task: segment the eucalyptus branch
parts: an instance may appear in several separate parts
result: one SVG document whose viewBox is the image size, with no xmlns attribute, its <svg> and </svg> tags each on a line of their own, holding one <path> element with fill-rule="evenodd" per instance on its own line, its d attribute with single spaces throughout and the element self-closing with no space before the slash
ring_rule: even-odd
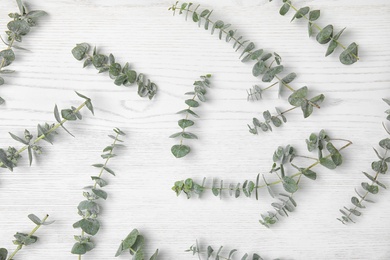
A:
<svg viewBox="0 0 390 260">
<path fill-rule="evenodd" d="M 313 28 L 318 30 L 316 37 L 317 42 L 321 44 L 325 44 L 329 43 L 325 56 L 332 54 L 337 47 L 341 47 L 344 51 L 340 54 L 339 59 L 342 64 L 347 65 L 351 65 L 359 60 L 358 53 L 358 46 L 355 42 L 351 43 L 348 47 L 344 46 L 339 40 L 340 37 L 346 28 L 344 28 L 336 34 L 333 34 L 333 25 L 330 24 L 323 28 L 314 22 L 319 19 L 320 15 L 320 10 L 311 10 L 310 12 L 310 7 L 303 7 L 299 9 L 294 6 L 290 0 L 282 0 L 283 4 L 284 3 L 279 12 L 283 16 L 288 13 L 289 10 L 292 9 L 296 12 L 291 20 L 305 18 L 308 22 L 308 33 L 310 38 L 313 34 Z M 272 0 L 268 0 L 271 2 Z"/>
<path fill-rule="evenodd" d="M 145 246 L 145 242 L 144 238 L 139 232 L 137 229 L 133 229 L 127 237 L 123 240 L 122 241 L 115 255 L 115 257 L 119 256 L 120 255 L 125 251 L 129 251 L 130 255 L 134 255 L 132 259 L 138 259 L 142 260 L 146 259 L 144 251 Z M 157 260 L 159 250 L 157 249 L 153 255 L 151 256 L 150 260 Z"/>
<path fill-rule="evenodd" d="M 213 180 L 213 186 L 205 186 L 206 177 L 201 184 L 193 181 L 191 178 L 175 182 L 172 189 L 178 197 L 183 192 L 189 200 L 194 194 L 201 195 L 210 189 L 214 196 L 218 196 L 222 199 L 223 194 L 227 193 L 231 196 L 237 198 L 243 194 L 247 197 L 251 197 L 254 193 L 257 201 L 259 199 L 258 190 L 266 187 L 271 197 L 277 197 L 283 204 L 277 203 L 271 204 L 277 212 L 269 212 L 268 215 L 262 215 L 262 219 L 260 223 L 268 227 L 278 221 L 278 215 L 286 216 L 297 206 L 292 197 L 299 189 L 299 185 L 302 176 L 306 177 L 312 180 L 316 180 L 318 174 L 312 170 L 315 166 L 321 165 L 329 169 L 334 169 L 341 165 L 343 161 L 342 156 L 340 152 L 352 144 L 352 141 L 341 139 L 331 139 L 322 129 L 319 134 L 313 134 L 306 140 L 308 152 L 317 152 L 317 157 L 298 155 L 293 147 L 289 145 L 285 147 L 278 147 L 273 156 L 274 162 L 270 171 L 270 175 L 276 175 L 277 180 L 273 181 L 266 180 L 265 174 L 258 174 L 255 180 L 246 180 L 242 183 L 230 183 L 227 187 L 222 179 L 219 183 Z M 308 166 L 300 167 L 295 164 L 296 157 L 304 160 L 308 160 L 312 162 Z M 284 190 L 289 194 L 281 193 L 276 195 L 272 187 L 278 185 L 282 185 Z M 347 143 L 338 149 L 333 145 L 332 141 L 343 141 Z M 295 169 L 297 172 L 289 174 L 290 169 Z"/>
<path fill-rule="evenodd" d="M 91 180 L 95 183 L 91 186 L 84 187 L 90 191 L 83 192 L 83 196 L 87 199 L 80 202 L 78 206 L 78 214 L 83 218 L 73 224 L 73 228 L 81 228 L 81 235 L 74 237 L 76 241 L 70 253 L 79 255 L 78 259 L 80 260 L 81 256 L 92 250 L 95 246 L 91 237 L 96 235 L 100 228 L 100 223 L 98 219 L 100 208 L 98 201 L 100 199 L 106 200 L 108 196 L 106 192 L 102 188 L 108 184 L 106 180 L 102 178 L 103 173 L 107 172 L 115 176 L 115 172 L 107 166 L 110 159 L 116 156 L 113 152 L 116 147 L 120 146 L 119 142 L 124 142 L 119 137 L 126 134 L 116 127 L 114 130 L 115 135 L 107 135 L 113 140 L 112 144 L 104 148 L 101 157 L 105 160 L 104 164 L 93 164 L 92 166 L 100 169 L 98 176 L 91 176 Z"/>
<path fill-rule="evenodd" d="M 207 248 L 204 253 L 207 257 L 208 258 L 203 258 L 208 260 L 211 259 L 219 260 L 222 259 L 229 260 L 233 260 L 234 255 L 237 253 L 237 249 L 234 249 L 230 250 L 228 254 L 223 254 L 223 246 L 220 246 L 218 250 L 216 252 L 211 246 L 207 246 Z M 191 247 L 185 251 L 190 253 L 191 251 L 192 255 L 197 255 L 199 260 L 201 260 L 203 254 L 201 249 L 198 243 L 198 241 L 197 240 L 195 245 L 189 246 Z M 249 254 L 246 253 L 239 259 L 244 260 L 262 260 L 261 256 L 260 255 L 255 253 L 250 258 Z M 273 259 L 276 260 L 280 260 L 279 258 L 277 259 Z"/>
<path fill-rule="evenodd" d="M 31 167 L 33 159 L 33 153 L 38 154 L 42 154 L 42 147 L 37 144 L 42 140 L 44 140 L 52 144 L 53 142 L 53 135 L 58 133 L 56 131 L 60 126 L 68 133 L 73 136 L 63 125 L 68 121 L 76 121 L 77 119 L 81 120 L 82 116 L 80 110 L 86 106 L 93 114 L 94 112 L 92 103 L 91 99 L 77 92 L 76 93 L 77 95 L 85 100 L 78 108 L 72 106 L 70 109 L 65 109 L 61 110 L 61 117 L 57 105 L 55 105 L 54 110 L 54 115 L 57 122 L 56 124 L 50 124 L 46 123 L 37 125 L 37 138 L 33 139 L 33 135 L 27 130 L 24 131 L 24 137 L 18 137 L 17 135 L 10 133 L 11 137 L 15 140 L 23 144 L 24 146 L 18 150 L 14 147 L 10 146 L 6 151 L 0 148 L 0 168 L 7 168 L 11 171 L 16 167 L 18 162 L 21 157 L 20 154 L 26 150 L 28 151 L 29 163 Z"/>
<path fill-rule="evenodd" d="M 14 235 L 15 239 L 13 242 L 17 247 L 8 257 L 8 251 L 4 248 L 0 248 L 0 259 L 3 260 L 10 260 L 14 259 L 15 255 L 24 247 L 22 246 L 27 246 L 36 243 L 38 239 L 38 237 L 34 235 L 37 230 L 43 225 L 49 225 L 55 222 L 53 221 L 47 221 L 49 215 L 46 215 L 42 220 L 35 215 L 33 214 L 29 214 L 28 217 L 36 226 L 34 228 L 31 232 L 27 234 L 18 232 Z"/>
<path fill-rule="evenodd" d="M 107 57 L 106 55 L 97 53 L 96 46 L 94 49 L 92 55 L 89 54 L 90 46 L 86 43 L 82 43 L 75 45 L 77 46 L 72 49 L 72 53 L 75 58 L 80 61 L 85 59 L 84 64 L 84 68 L 92 64 L 97 70 L 101 73 L 108 71 L 111 79 L 114 79 L 114 84 L 118 86 L 122 85 L 126 87 L 130 87 L 133 83 L 137 83 L 138 87 L 138 95 L 141 97 L 147 97 L 151 100 L 157 92 L 157 85 L 149 80 L 150 79 L 146 80 L 146 77 L 141 73 L 137 74 L 135 70 L 130 69 L 129 63 L 126 63 L 123 67 L 118 63 L 116 63 L 113 54 L 111 54 Z"/>
<path fill-rule="evenodd" d="M 283 65 L 281 65 L 282 58 L 276 53 L 270 53 L 266 52 L 262 49 L 255 50 L 255 44 L 247 40 L 243 40 L 243 36 L 238 36 L 236 30 L 229 29 L 232 24 L 226 24 L 220 20 L 214 22 L 210 18 L 213 11 L 206 9 L 201 12 L 197 12 L 199 5 L 194 9 L 190 8 L 194 5 L 191 3 L 184 3 L 179 6 L 177 1 L 169 10 L 172 10 L 175 16 L 177 10 L 181 14 L 185 13 L 187 18 L 190 12 L 192 15 L 192 20 L 201 26 L 203 20 L 205 30 L 209 30 L 211 26 L 211 34 L 214 34 L 215 30 L 219 30 L 219 39 L 225 38 L 226 42 L 234 41 L 233 48 L 237 51 L 243 47 L 243 51 L 240 57 L 243 62 L 254 61 L 256 62 L 252 70 L 252 74 L 256 77 L 262 76 L 262 82 L 270 82 L 276 78 L 278 81 L 263 89 L 259 86 L 254 86 L 254 88 L 248 91 L 248 99 L 257 100 L 262 97 L 262 92 L 271 88 L 279 83 L 279 97 L 283 89 L 286 88 L 293 93 L 289 98 L 289 103 L 294 106 L 301 107 L 305 118 L 309 117 L 313 111 L 313 107 L 319 108 L 325 97 L 321 94 L 312 98 L 307 98 L 308 90 L 306 86 L 300 88 L 296 90 L 289 84 L 298 76 L 294 73 L 290 73 L 283 78 L 279 75 L 284 69 Z M 254 134 L 257 134 L 257 125 L 254 125 L 255 130 L 249 126 L 249 131 Z M 280 126 L 282 122 L 277 121 L 276 124 Z M 269 128 L 265 129 L 260 127 L 264 131 L 268 131 Z M 274 60 L 268 63 L 268 62 L 271 58 Z M 275 62 L 277 66 L 273 66 Z"/>
<path fill-rule="evenodd" d="M 367 202 L 368 203 L 373 203 L 373 201 L 367 198 L 372 194 L 377 194 L 379 191 L 379 187 L 386 189 L 385 185 L 379 181 L 379 176 L 386 174 L 388 171 L 388 163 L 390 163 L 390 138 L 386 138 L 379 141 L 379 146 L 383 149 L 382 153 L 378 152 L 374 147 L 375 154 L 380 159 L 371 163 L 371 168 L 375 174 L 371 175 L 366 172 L 362 173 L 368 178 L 369 182 L 361 182 L 361 188 L 364 192 L 359 192 L 358 189 L 355 189 L 357 196 L 353 196 L 350 201 L 354 206 L 349 208 L 339 209 L 342 215 L 338 220 L 345 224 L 350 222 L 355 223 L 352 217 L 358 217 L 362 215 L 361 210 L 367 206 L 363 205 Z M 387 119 L 390 122 L 390 108 L 384 113 L 388 114 Z M 386 99 L 382 99 L 387 103 L 390 107 L 390 100 Z M 385 127 L 388 133 L 390 134 Z"/>
<path fill-rule="evenodd" d="M 194 91 L 185 93 L 185 95 L 189 95 L 193 98 L 185 100 L 186 105 L 189 107 L 176 113 L 179 114 L 185 114 L 185 119 L 178 120 L 178 124 L 182 131 L 171 135 L 170 138 L 175 138 L 180 137 L 180 144 L 172 146 L 171 151 L 173 155 L 177 158 L 181 158 L 187 155 L 191 150 L 189 146 L 183 144 L 183 139 L 199 139 L 196 135 L 190 132 L 186 132 L 186 128 L 193 126 L 196 123 L 188 118 L 190 114 L 194 117 L 199 118 L 199 117 L 192 109 L 197 107 L 201 104 L 195 98 L 202 102 L 206 102 L 205 96 L 207 92 L 206 87 L 210 88 L 210 83 L 209 79 L 212 75 L 208 74 L 200 77 L 202 80 L 194 82 Z"/>
<path fill-rule="evenodd" d="M 7 24 L 8 31 L 6 31 L 8 42 L 7 42 L 2 39 L 3 43 L 7 46 L 5 50 L 0 51 L 0 74 L 9 74 L 14 72 L 13 70 L 3 69 L 10 65 L 15 59 L 15 54 L 13 49 L 25 49 L 15 45 L 15 41 L 20 43 L 22 40 L 22 36 L 26 35 L 30 32 L 30 28 L 35 26 L 38 19 L 46 14 L 46 12 L 38 10 L 28 11 L 26 7 L 21 0 L 16 0 L 20 13 L 10 13 L 9 17 L 14 19 Z M 0 76 L 0 86 L 4 84 L 4 78 Z M 5 100 L 0 97 L 0 105 L 4 104 Z"/>
</svg>

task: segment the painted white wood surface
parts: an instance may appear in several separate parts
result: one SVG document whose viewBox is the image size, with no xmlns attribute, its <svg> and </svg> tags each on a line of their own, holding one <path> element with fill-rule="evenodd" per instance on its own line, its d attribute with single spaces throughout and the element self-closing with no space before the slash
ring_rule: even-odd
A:
<svg viewBox="0 0 390 260">
<path fill-rule="evenodd" d="M 285 99 L 279 100 L 275 91 L 267 93 L 263 102 L 247 103 L 245 90 L 258 82 L 251 74 L 251 65 L 241 63 L 232 47 L 180 16 L 173 17 L 167 9 L 173 2 L 168 0 L 118 1 L 67 0 L 49 1 L 29 0 L 31 8 L 46 10 L 50 15 L 39 23 L 25 39 L 22 45 L 32 52 L 17 51 L 17 59 L 11 67 L 18 72 L 5 78 L 7 82 L 0 90 L 7 103 L 0 108 L 0 146 L 19 145 L 7 135 L 9 131 L 19 134 L 26 128 L 34 131 L 37 123 L 53 121 L 53 104 L 63 107 L 80 104 L 80 100 L 72 91 L 77 90 L 91 97 L 96 109 L 95 118 L 84 112 L 85 120 L 66 125 L 77 137 L 73 138 L 61 131 L 53 146 L 43 144 L 45 153 L 28 168 L 25 157 L 13 173 L 1 170 L 0 183 L 0 245 L 13 250 L 12 237 L 16 231 L 27 232 L 33 227 L 26 214 L 33 213 L 42 216 L 47 212 L 56 223 L 39 231 L 40 242 L 21 251 L 15 259 L 77 259 L 70 252 L 74 236 L 80 233 L 71 226 L 78 218 L 76 207 L 82 196 L 81 188 L 91 183 L 89 176 L 97 173 L 91 164 L 100 162 L 100 152 L 110 141 L 106 136 L 114 126 L 127 132 L 126 146 L 109 165 L 118 172 L 115 178 L 109 177 L 108 200 L 103 203 L 102 227 L 95 239 L 97 247 L 82 259 L 112 259 L 118 245 L 131 229 L 137 228 L 146 236 L 148 252 L 159 247 L 161 259 L 197 259 L 184 251 L 198 239 L 202 245 L 224 246 L 228 249 L 236 248 L 241 252 L 257 252 L 267 259 L 355 259 L 390 260 L 390 208 L 389 191 L 384 191 L 374 198 L 377 202 L 366 209 L 356 225 L 344 226 L 337 221 L 339 207 L 348 205 L 355 188 L 365 179 L 361 171 L 368 171 L 375 155 L 372 149 L 385 134 L 381 124 L 386 106 L 381 97 L 390 98 L 390 31 L 390 2 L 386 0 L 360 1 L 335 0 L 297 1 L 298 6 L 309 5 L 322 11 L 321 26 L 331 22 L 338 29 L 348 26 L 342 42 L 356 41 L 360 46 L 361 61 L 349 67 L 339 64 L 338 53 L 324 59 L 325 47 L 308 38 L 304 20 L 289 24 L 289 18 L 278 16 L 279 1 L 197 1 L 205 7 L 215 9 L 214 19 L 220 18 L 230 23 L 259 47 L 278 52 L 283 58 L 286 69 L 299 75 L 293 86 L 308 85 L 313 93 L 324 93 L 328 99 L 321 109 L 305 121 L 298 111 L 289 115 L 289 123 L 271 133 L 254 136 L 248 133 L 246 124 L 263 111 L 278 106 L 287 108 Z M 306 180 L 296 198 L 299 205 L 296 211 L 272 229 L 266 229 L 257 222 L 261 213 L 271 209 L 271 201 L 263 190 L 263 200 L 225 198 L 221 201 L 209 195 L 199 199 L 177 198 L 170 188 L 175 180 L 191 177 L 199 181 L 203 176 L 237 182 L 254 177 L 260 172 L 267 172 L 272 164 L 272 153 L 278 145 L 292 144 L 301 151 L 305 150 L 304 139 L 323 128 L 327 129 L 332 136 L 351 139 L 355 144 L 345 151 L 345 163 L 335 171 L 321 169 L 317 182 Z M 77 42 L 96 44 L 103 53 L 112 52 L 122 64 L 128 60 L 137 71 L 142 71 L 158 84 L 159 92 L 153 102 L 139 98 L 133 88 L 116 87 L 107 75 L 98 75 L 94 69 L 82 69 L 82 64 L 73 58 L 70 51 Z M 191 90 L 193 81 L 206 72 L 213 74 L 212 87 L 208 94 L 210 100 L 197 110 L 201 116 L 193 130 L 201 139 L 190 143 L 194 151 L 186 159 L 177 160 L 171 155 L 170 148 L 175 142 L 167 137 L 178 130 L 176 112 L 184 107 L 184 93 Z M 0 5 L 0 32 L 5 30 L 9 12 L 18 10 L 13 0 L 1 0 Z M 382 182 L 390 186 L 389 176 L 383 176 Z"/>
</svg>

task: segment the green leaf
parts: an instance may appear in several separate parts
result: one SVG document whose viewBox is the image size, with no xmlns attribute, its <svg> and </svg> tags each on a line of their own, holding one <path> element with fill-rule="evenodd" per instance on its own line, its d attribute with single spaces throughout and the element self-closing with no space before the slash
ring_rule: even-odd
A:
<svg viewBox="0 0 390 260">
<path fill-rule="evenodd" d="M 133 258 L 135 260 L 144 260 L 144 254 L 143 247 L 142 247 L 138 249 L 135 254 Z"/>
<path fill-rule="evenodd" d="M 312 171 L 309 169 L 303 169 L 302 172 L 303 175 L 308 178 L 312 180 L 316 180 L 317 175 L 316 172 Z"/>
<path fill-rule="evenodd" d="M 124 84 L 127 79 L 127 75 L 125 74 L 121 74 L 119 75 L 115 78 L 114 83 L 115 85 L 119 86 L 123 84 Z"/>
<path fill-rule="evenodd" d="M 257 50 L 253 52 L 252 51 L 251 59 L 253 60 L 257 60 L 263 53 L 263 49 L 258 49 L 260 50 Z"/>
<path fill-rule="evenodd" d="M 378 186 L 374 185 L 370 185 L 366 182 L 362 182 L 364 183 L 361 183 L 361 185 L 363 188 L 364 189 L 369 192 L 373 194 L 377 194 L 379 191 L 379 190 Z"/>
<path fill-rule="evenodd" d="M 10 132 L 9 131 L 10 136 L 15 140 L 24 144 L 27 145 L 30 143 L 25 140 L 15 135 Z"/>
<path fill-rule="evenodd" d="M 181 134 L 183 138 L 188 139 L 198 139 L 198 138 L 195 134 L 188 132 L 182 132 Z"/>
<path fill-rule="evenodd" d="M 308 7 L 302 7 L 304 8 L 300 8 L 293 17 L 291 21 L 292 21 L 296 18 L 297 19 L 299 19 L 306 15 L 310 10 L 310 8 Z"/>
<path fill-rule="evenodd" d="M 323 94 L 319 94 L 321 95 L 318 95 L 310 99 L 310 102 L 314 104 L 319 105 L 324 101 L 325 97 Z"/>
<path fill-rule="evenodd" d="M 72 53 L 75 59 L 80 60 L 82 60 L 84 58 L 90 47 L 89 44 L 85 43 L 76 44 L 76 45 L 77 46 L 72 49 Z"/>
<path fill-rule="evenodd" d="M 196 101 L 192 99 L 188 99 L 184 101 L 186 102 L 185 103 L 190 107 L 198 107 L 199 105 L 200 104 Z"/>
<path fill-rule="evenodd" d="M 18 35 L 22 36 L 27 34 L 30 30 L 30 26 L 28 24 L 25 20 L 16 20 L 9 22 L 7 25 L 8 29 L 17 35 Z"/>
<path fill-rule="evenodd" d="M 23 245 L 27 246 L 36 243 L 38 239 L 38 237 L 31 235 L 17 232 L 14 236 L 19 245 Z M 15 241 L 14 242 L 15 244 Z"/>
<path fill-rule="evenodd" d="M 310 21 L 314 21 L 318 19 L 320 16 L 320 10 L 313 10 L 311 11 L 310 11 L 309 15 L 309 19 Z"/>
<path fill-rule="evenodd" d="M 384 148 L 385 149 L 390 150 L 390 139 L 388 138 L 384 139 L 379 142 L 380 147 Z"/>
<path fill-rule="evenodd" d="M 99 69 L 104 65 L 105 65 L 108 59 L 109 58 L 105 55 L 101 54 L 95 54 L 92 58 L 92 63 L 95 67 L 95 68 Z"/>
<path fill-rule="evenodd" d="M 22 0 L 16 0 L 20 13 L 20 15 L 23 15 L 25 13 L 25 9 L 23 5 Z"/>
<path fill-rule="evenodd" d="M 193 13 L 192 18 L 194 22 L 198 22 L 199 21 L 199 17 L 198 13 L 194 12 Z"/>
<path fill-rule="evenodd" d="M 12 162 L 8 160 L 7 155 L 2 148 L 1 150 L 0 148 L 0 163 L 1 161 L 6 168 L 7 168 L 11 171 L 13 171 L 13 164 Z"/>
<path fill-rule="evenodd" d="M 115 176 L 115 172 L 111 169 L 106 166 L 103 166 L 102 168 L 109 173 Z"/>
<path fill-rule="evenodd" d="M 139 235 L 139 233 L 137 229 L 133 229 L 129 235 L 123 240 L 115 255 L 116 258 L 118 256 L 125 251 L 129 250 L 133 246 L 137 239 Z"/>
<path fill-rule="evenodd" d="M 5 67 L 11 64 L 15 59 L 15 55 L 12 49 L 8 49 L 0 51 L 0 63 L 5 65 L 2 66 Z M 3 84 L 4 83 L 4 79 L 2 79 Z M 1 83 L 0 85 L 2 85 Z"/>
<path fill-rule="evenodd" d="M 95 181 L 100 187 L 103 187 L 107 185 L 108 183 L 103 179 L 99 177 L 95 176 L 91 176 L 91 179 Z"/>
<path fill-rule="evenodd" d="M 332 25 L 328 25 L 325 27 L 317 34 L 316 39 L 320 44 L 324 44 L 328 43 L 331 39 L 333 35 L 333 27 Z"/>
<path fill-rule="evenodd" d="M 40 10 L 34 10 L 29 12 L 28 12 L 26 16 L 26 17 L 34 19 L 36 19 L 43 16 L 47 15 L 48 14 L 44 11 Z"/>
<path fill-rule="evenodd" d="M 171 149 L 172 154 L 177 158 L 181 158 L 187 155 L 190 151 L 190 147 L 185 145 L 173 145 Z"/>
<path fill-rule="evenodd" d="M 63 118 L 67 120 L 72 121 L 77 120 L 77 116 L 75 114 L 72 109 L 65 109 L 61 110 L 62 119 Z"/>
<path fill-rule="evenodd" d="M 152 256 L 151 256 L 150 260 L 157 260 L 158 254 L 158 250 L 159 252 L 158 248 Z"/>
<path fill-rule="evenodd" d="M 282 79 L 282 82 L 286 84 L 291 83 L 297 76 L 297 74 L 295 73 L 291 73 L 289 74 Z"/>
<path fill-rule="evenodd" d="M 294 179 L 288 176 L 284 176 L 282 179 L 283 183 L 283 186 L 286 191 L 290 193 L 294 193 L 298 190 L 298 186 Z"/>
<path fill-rule="evenodd" d="M 120 64 L 118 63 L 114 63 L 112 64 L 111 64 L 109 68 L 109 72 L 110 76 L 116 77 L 117 76 L 120 74 L 122 69 Z"/>
<path fill-rule="evenodd" d="M 100 224 L 98 220 L 97 219 L 87 218 L 79 221 L 79 224 L 82 230 L 86 233 L 93 236 L 96 235 L 100 228 Z"/>
<path fill-rule="evenodd" d="M 282 72 L 284 68 L 283 65 L 279 65 L 277 66 L 272 68 L 266 71 L 266 72 L 262 78 L 262 81 L 265 82 L 269 82 L 273 80 L 276 75 Z"/>
<path fill-rule="evenodd" d="M 28 217 L 31 221 L 37 225 L 41 225 L 42 223 L 42 222 L 37 216 L 33 214 L 29 214 Z"/>
<path fill-rule="evenodd" d="M 197 118 L 199 118 L 199 117 L 196 113 L 189 109 L 186 109 L 182 110 L 176 113 L 179 114 L 185 114 L 187 113 Z"/>
<path fill-rule="evenodd" d="M 137 76 L 137 72 L 133 70 L 128 70 L 126 73 L 127 81 L 132 84 L 132 83 L 136 82 Z"/>
<path fill-rule="evenodd" d="M 4 248 L 0 248 L 0 260 L 7 260 L 8 251 Z"/>
<path fill-rule="evenodd" d="M 333 53 L 336 48 L 337 48 L 338 44 L 338 42 L 337 41 L 346 28 L 344 28 L 334 36 L 332 37 L 332 41 L 330 42 L 326 53 L 325 56 L 327 56 Z"/>
<path fill-rule="evenodd" d="M 342 64 L 346 65 L 350 65 L 354 63 L 358 60 L 358 45 L 355 43 L 353 43 L 349 45 L 348 48 L 341 53 L 339 58 Z"/>
<path fill-rule="evenodd" d="M 257 77 L 262 74 L 266 71 L 267 67 L 264 61 L 261 60 L 257 62 L 254 66 L 252 70 L 252 72 L 253 76 Z"/>
<path fill-rule="evenodd" d="M 182 119 L 178 121 L 178 125 L 183 129 L 185 129 L 186 128 L 194 125 L 194 122 L 192 120 L 186 119 Z"/>
<path fill-rule="evenodd" d="M 305 86 L 297 90 L 292 94 L 289 96 L 288 100 L 291 105 L 296 106 L 300 106 L 303 101 L 306 97 L 308 93 L 308 88 Z"/>
<path fill-rule="evenodd" d="M 100 189 L 92 189 L 92 192 L 97 196 L 105 200 L 107 199 L 107 193 L 104 191 Z"/>
<path fill-rule="evenodd" d="M 282 125 L 282 121 L 277 117 L 276 116 L 272 116 L 271 118 L 271 122 L 273 123 L 275 127 L 280 127 Z"/>
<path fill-rule="evenodd" d="M 240 58 L 246 53 L 251 51 L 255 48 L 255 44 L 252 42 L 250 42 L 245 48 L 239 58 Z"/>
<path fill-rule="evenodd" d="M 370 180 L 374 183 L 380 186 L 385 189 L 386 189 L 386 186 L 385 185 L 381 183 L 376 179 L 372 176 L 365 172 L 362 173 Z"/>
<path fill-rule="evenodd" d="M 290 7 L 291 1 L 288 0 L 288 2 L 287 0 L 281 8 L 279 12 L 281 14 L 279 15 L 285 16 L 283 15 L 287 14 L 290 9 Z"/>
<path fill-rule="evenodd" d="M 324 166 L 329 169 L 335 169 L 337 166 L 333 161 L 327 158 L 321 158 L 320 160 L 320 164 Z"/>
<path fill-rule="evenodd" d="M 364 208 L 366 207 L 362 205 L 360 201 L 357 197 L 352 197 L 351 200 L 352 204 L 359 208 Z"/>
<path fill-rule="evenodd" d="M 85 244 L 85 243 L 78 242 L 74 244 L 71 250 L 71 253 L 74 254 L 80 255 L 84 255 L 87 251 Z"/>
</svg>

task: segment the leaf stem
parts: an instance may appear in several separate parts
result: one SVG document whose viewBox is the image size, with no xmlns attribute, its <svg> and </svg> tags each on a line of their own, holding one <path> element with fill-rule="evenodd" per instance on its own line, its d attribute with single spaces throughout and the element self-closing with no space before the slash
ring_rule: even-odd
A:
<svg viewBox="0 0 390 260">
<path fill-rule="evenodd" d="M 103 167 L 102 167 L 98 176 L 100 179 L 102 175 L 104 171 L 104 170 L 112 156 L 114 148 L 115 148 L 115 145 L 118 139 L 119 133 L 116 133 L 115 139 L 113 143 L 111 144 L 112 148 L 105 162 Z M 97 185 L 97 180 L 95 180 L 95 185 L 94 183 L 93 189 L 95 189 Z"/>
<path fill-rule="evenodd" d="M 295 178 L 298 177 L 298 182 L 300 179 L 303 171 L 309 170 L 321 163 L 320 162 L 317 158 L 316 160 L 317 161 L 313 163 L 300 172 L 298 172 L 290 176 L 291 178 Z M 276 180 L 278 181 L 270 182 L 265 184 L 259 185 L 254 187 L 254 189 L 258 189 L 263 188 L 267 186 L 271 186 L 276 185 L 282 182 L 282 180 Z M 347 142 L 349 142 L 343 146 L 338 150 L 341 151 L 345 149 L 351 145 L 352 143 L 351 141 L 342 139 L 338 139 L 339 140 L 343 140 Z M 332 155 L 330 154 L 322 158 L 329 159 Z M 218 188 L 218 190 L 227 190 L 231 188 L 229 188 Z M 202 187 L 205 189 L 212 189 L 212 187 Z M 240 190 L 243 188 L 236 188 L 233 190 Z M 337 139 L 332 139 L 332 140 L 336 140 Z"/>
<path fill-rule="evenodd" d="M 358 202 L 358 205 L 365 201 L 366 197 L 369 195 L 369 191 L 366 191 L 362 197 L 361 196 Z M 376 183 L 375 181 L 377 180 L 380 173 L 380 171 L 378 170 L 375 175 L 374 179 L 371 183 L 371 186 L 375 184 Z M 353 210 L 349 211 L 347 219 L 351 219 L 352 213 L 351 211 L 353 211 L 357 210 L 358 207 L 355 204 L 355 208 L 354 206 Z M 386 149 L 384 156 L 382 160 L 382 164 L 385 161 L 387 154 L 389 150 Z"/>
<path fill-rule="evenodd" d="M 15 38 L 12 38 L 11 42 L 8 44 L 6 45 L 9 46 L 5 49 L 8 50 L 12 49 L 13 43 L 14 45 Z M 5 64 L 6 60 L 7 59 L 3 58 L 1 63 L 0 66 L 0 70 L 2 69 Z"/>
<path fill-rule="evenodd" d="M 8 260 L 12 260 L 15 255 L 23 248 L 23 244 L 20 244 L 15 250 L 7 259 Z M 31 237 L 42 225 L 41 223 L 40 225 L 36 225 L 36 226 L 28 235 L 28 237 Z M 42 220 L 42 223 L 44 223 L 47 219 L 49 216 L 50 215 L 46 215 Z"/>
<path fill-rule="evenodd" d="M 32 143 L 33 144 L 26 145 L 20 149 L 16 152 L 17 155 L 22 153 L 24 151 L 30 146 L 37 143 L 43 139 L 49 134 L 53 132 L 66 122 L 68 121 L 67 119 L 63 119 L 60 123 L 58 123 L 55 125 L 48 131 L 35 139 Z M 89 101 L 87 100 L 81 104 L 74 112 L 75 113 L 79 112 L 86 104 Z M 0 167 L 4 165 L 2 164 L 4 163 L 0 162 Z"/>
<path fill-rule="evenodd" d="M 181 136 L 180 143 L 181 146 L 183 142 L 184 137 L 183 139 L 183 136 Z M 187 111 L 185 119 L 187 120 L 189 116 L 189 114 Z M 197 95 L 195 93 L 193 97 L 194 98 L 190 99 L 195 101 L 195 99 Z M 182 131 L 182 133 L 184 133 L 186 128 L 183 128 Z M 190 107 L 189 105 L 187 110 L 191 110 L 191 105 Z"/>
<path fill-rule="evenodd" d="M 279 80 L 286 88 L 293 92 L 297 91 L 287 83 L 286 83 L 277 75 L 275 75 L 275 78 Z M 240 42 L 236 37 L 232 36 L 229 36 L 240 46 L 244 46 L 244 42 Z M 320 108 L 320 106 L 316 104 L 305 98 L 304 98 L 309 104 L 317 108 Z M 215 23 L 208 18 L 206 17 L 201 17 L 198 19 L 202 19 L 203 18 L 206 22 L 207 20 L 210 24 L 214 24 Z M 227 36 L 228 34 L 228 32 L 223 28 L 218 29 L 220 30 L 226 34 Z M 187 8 L 187 11 L 191 13 L 194 13 L 194 11 Z M 252 51 L 248 51 L 248 54 L 251 55 L 254 53 Z M 272 64 L 270 65 L 266 65 L 268 69 L 270 69 Z M 260 57 L 259 57 L 255 59 L 258 61 L 260 61 Z"/>
<path fill-rule="evenodd" d="M 312 25 L 318 30 L 321 32 L 324 29 L 320 27 L 320 26 L 315 23 L 311 21 L 310 20 L 306 15 L 303 15 L 303 19 L 304 18 Z M 337 40 L 332 37 L 330 38 L 334 41 L 341 47 L 345 50 L 347 49 L 344 45 Z M 293 9 L 297 12 L 299 11 L 296 7 L 291 4 L 291 3 L 287 1 L 284 3 L 286 3 Z M 351 53 L 358 61 L 359 59 L 359 57 L 352 53 Z"/>
</svg>

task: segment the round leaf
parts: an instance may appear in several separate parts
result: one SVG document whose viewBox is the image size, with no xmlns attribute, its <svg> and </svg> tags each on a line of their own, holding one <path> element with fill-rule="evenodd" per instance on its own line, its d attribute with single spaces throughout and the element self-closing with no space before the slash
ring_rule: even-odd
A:
<svg viewBox="0 0 390 260">
<path fill-rule="evenodd" d="M 189 147 L 185 145 L 173 145 L 171 149 L 172 154 L 177 158 L 181 158 L 187 155 L 190 151 L 190 147 Z"/>
</svg>

